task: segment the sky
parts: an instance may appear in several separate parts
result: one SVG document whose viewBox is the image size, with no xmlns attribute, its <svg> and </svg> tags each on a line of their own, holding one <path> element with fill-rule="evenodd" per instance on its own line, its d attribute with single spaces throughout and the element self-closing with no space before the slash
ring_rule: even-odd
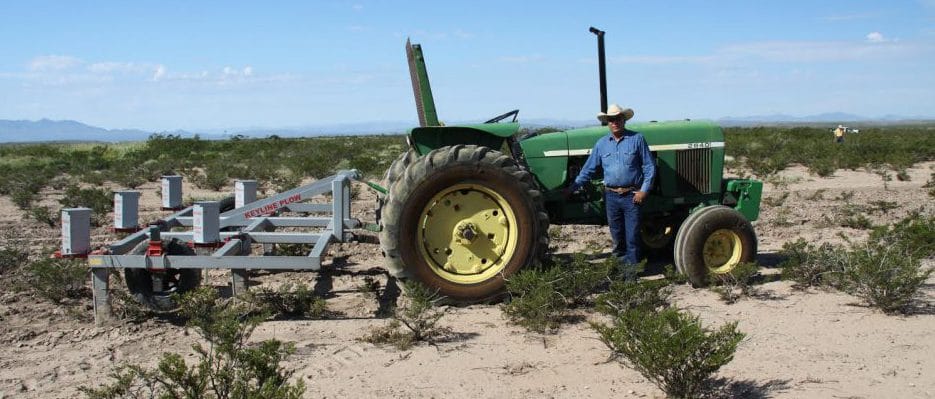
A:
<svg viewBox="0 0 935 399">
<path fill-rule="evenodd" d="M 637 120 L 704 119 L 779 114 L 802 116 L 838 111 L 871 117 L 895 115 L 935 118 L 935 0 L 847 1 L 548 1 L 232 1 L 90 1 L 3 0 L 0 9 L 0 120 L 70 119 L 105 128 L 135 128 L 155 131 L 242 128 L 284 128 L 348 123 L 417 122 L 404 49 L 407 38 L 422 45 L 440 119 L 449 123 L 481 121 L 517 108 L 521 119 L 589 120 L 600 110 L 596 39 L 588 30 L 591 25 L 605 31 L 609 101 L 634 108 Z"/>
</svg>

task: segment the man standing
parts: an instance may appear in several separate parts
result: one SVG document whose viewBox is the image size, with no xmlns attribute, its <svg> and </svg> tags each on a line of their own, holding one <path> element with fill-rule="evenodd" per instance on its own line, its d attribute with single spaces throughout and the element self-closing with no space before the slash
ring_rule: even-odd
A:
<svg viewBox="0 0 935 399">
<path fill-rule="evenodd" d="M 589 157 L 572 185 L 567 189 L 568 193 L 578 190 L 584 183 L 588 182 L 599 168 L 603 170 L 605 190 L 605 204 L 609 228 L 613 242 L 612 253 L 624 264 L 637 264 L 640 260 L 640 249 L 641 241 L 639 236 L 640 208 L 650 189 L 656 172 L 655 163 L 645 139 L 640 133 L 625 129 L 626 121 L 633 117 L 634 111 L 629 108 L 624 109 L 613 103 L 605 113 L 598 113 L 598 119 L 609 124 L 610 134 L 599 139 L 591 151 Z"/>
<path fill-rule="evenodd" d="M 846 130 L 846 129 L 843 125 L 839 125 L 834 131 L 835 142 L 840 144 L 844 142 L 844 138 Z"/>
</svg>

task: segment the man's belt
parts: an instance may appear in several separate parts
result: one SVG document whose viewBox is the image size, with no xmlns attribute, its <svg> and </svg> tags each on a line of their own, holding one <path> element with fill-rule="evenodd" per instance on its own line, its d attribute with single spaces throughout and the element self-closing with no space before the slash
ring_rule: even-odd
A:
<svg viewBox="0 0 935 399">
<path fill-rule="evenodd" d="M 633 186 L 605 186 L 605 190 L 619 194 L 626 194 L 633 191 L 637 191 L 638 189 L 637 187 Z"/>
</svg>

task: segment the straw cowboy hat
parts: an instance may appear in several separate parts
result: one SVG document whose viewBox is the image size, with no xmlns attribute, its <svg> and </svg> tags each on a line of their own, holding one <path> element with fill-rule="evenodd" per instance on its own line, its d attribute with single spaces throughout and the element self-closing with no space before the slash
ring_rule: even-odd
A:
<svg viewBox="0 0 935 399">
<path fill-rule="evenodd" d="M 597 117 L 602 123 L 606 123 L 609 117 L 615 117 L 622 114 L 624 118 L 624 121 L 628 121 L 630 119 L 634 116 L 634 111 L 630 108 L 623 108 L 616 104 L 611 104 L 606 113 L 602 112 L 598 113 Z"/>
</svg>

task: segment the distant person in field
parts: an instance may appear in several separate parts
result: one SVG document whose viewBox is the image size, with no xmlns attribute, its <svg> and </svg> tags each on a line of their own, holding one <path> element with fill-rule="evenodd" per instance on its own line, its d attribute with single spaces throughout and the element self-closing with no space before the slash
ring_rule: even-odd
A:
<svg viewBox="0 0 935 399">
<path fill-rule="evenodd" d="M 840 125 L 834 130 L 834 134 L 835 142 L 839 143 L 843 143 L 844 142 L 845 132 L 846 128 L 842 125 Z"/>
<path fill-rule="evenodd" d="M 602 169 L 605 188 L 604 196 L 608 224 L 613 243 L 612 253 L 625 265 L 634 265 L 639 263 L 641 241 L 639 236 L 642 205 L 652 185 L 656 170 L 655 163 L 643 134 L 626 129 L 626 122 L 635 115 L 632 109 L 613 104 L 604 112 L 598 113 L 598 119 L 609 124 L 610 133 L 598 140 L 590 153 L 589 157 L 571 186 L 566 189 L 566 195 L 577 190 L 594 176 L 598 169 Z M 635 269 L 628 268 L 629 278 L 635 279 Z"/>
</svg>

